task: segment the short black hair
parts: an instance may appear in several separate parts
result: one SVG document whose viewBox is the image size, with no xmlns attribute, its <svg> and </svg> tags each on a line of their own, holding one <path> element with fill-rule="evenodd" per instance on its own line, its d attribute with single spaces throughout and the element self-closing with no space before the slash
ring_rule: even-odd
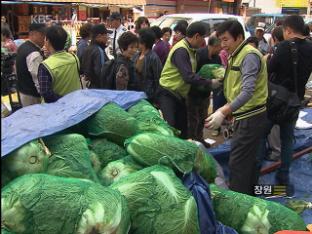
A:
<svg viewBox="0 0 312 234">
<path fill-rule="evenodd" d="M 187 27 L 186 34 L 186 36 L 191 38 L 192 37 L 196 34 L 198 33 L 199 35 L 204 36 L 206 35 L 206 28 L 205 23 L 201 22 L 195 22 L 191 24 Z"/>
<path fill-rule="evenodd" d="M 218 37 L 214 36 L 210 36 L 208 41 L 208 45 L 211 46 L 220 45 L 221 43 L 221 41 Z"/>
<path fill-rule="evenodd" d="M 287 27 L 291 28 L 294 32 L 302 34 L 304 33 L 304 25 L 305 25 L 304 21 L 302 17 L 298 15 L 291 15 L 286 17 L 283 22 L 283 28 L 285 29 Z"/>
<path fill-rule="evenodd" d="M 188 26 L 188 22 L 185 20 L 179 20 L 175 26 L 173 30 L 175 32 L 179 32 L 185 36 L 186 35 L 186 31 Z"/>
<path fill-rule="evenodd" d="M 145 22 L 147 24 L 148 24 L 149 27 L 150 25 L 148 18 L 147 18 L 143 16 L 139 17 L 135 22 L 135 31 L 138 32 L 141 28 L 141 24 Z"/>
<path fill-rule="evenodd" d="M 111 33 L 111 31 L 107 30 L 104 24 L 97 24 L 93 26 L 91 30 L 92 39 L 94 39 L 98 36 L 96 35 L 103 34 Z"/>
<path fill-rule="evenodd" d="M 219 36 L 227 32 L 236 40 L 239 35 L 242 35 L 243 39 L 245 39 L 244 30 L 242 25 L 236 20 L 226 20 L 226 21 L 220 24 L 217 28 L 216 33 L 217 31 L 217 36 Z"/>
<path fill-rule="evenodd" d="M 151 28 L 155 34 L 157 40 L 158 39 L 162 39 L 160 38 L 164 35 L 163 34 L 161 30 L 160 27 L 156 26 L 152 26 Z"/>
<path fill-rule="evenodd" d="M 139 43 L 144 44 L 146 48 L 151 49 L 152 49 L 153 45 L 155 42 L 156 37 L 154 31 L 149 28 L 146 28 L 139 30 L 138 35 L 139 33 Z"/>
<path fill-rule="evenodd" d="M 34 31 L 45 33 L 46 31 L 46 25 L 41 23 L 33 23 L 29 25 L 29 32 Z"/>
<path fill-rule="evenodd" d="M 11 39 L 13 38 L 12 33 L 9 27 L 10 26 L 5 25 L 1 25 L 1 35 L 7 38 L 11 38 Z"/>
<path fill-rule="evenodd" d="M 273 40 L 275 37 L 279 42 L 280 40 L 280 42 L 284 40 L 283 32 L 283 28 L 280 24 L 280 26 L 275 27 L 272 32 L 272 36 Z"/>
<path fill-rule="evenodd" d="M 137 36 L 131 32 L 127 31 L 129 32 L 124 32 L 118 39 L 118 44 L 120 48 L 120 49 L 124 50 L 128 50 L 126 49 L 128 48 L 130 44 L 134 43 L 138 43 L 139 40 Z"/>
<path fill-rule="evenodd" d="M 47 40 L 49 41 L 55 51 L 60 51 L 64 49 L 68 35 L 66 31 L 63 28 L 63 27 L 55 25 L 47 28 L 46 35 Z"/>
<path fill-rule="evenodd" d="M 80 28 L 79 33 L 82 39 L 83 38 L 87 38 L 91 35 L 92 25 L 91 23 L 87 23 L 83 24 Z"/>
<path fill-rule="evenodd" d="M 162 30 L 162 34 L 166 34 L 164 33 L 169 32 L 171 36 L 172 32 L 172 29 L 169 27 L 164 27 Z"/>
<path fill-rule="evenodd" d="M 254 43 L 258 49 L 259 43 L 259 41 L 257 37 L 253 36 L 248 38 L 247 38 L 246 42 L 249 43 Z"/>
</svg>

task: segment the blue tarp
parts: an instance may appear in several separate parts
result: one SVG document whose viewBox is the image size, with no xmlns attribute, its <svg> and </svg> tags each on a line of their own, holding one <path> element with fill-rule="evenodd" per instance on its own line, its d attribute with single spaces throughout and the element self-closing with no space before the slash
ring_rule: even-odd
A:
<svg viewBox="0 0 312 234">
<path fill-rule="evenodd" d="M 308 147 L 312 146 L 312 129 L 308 129 L 302 130 L 295 129 L 295 138 L 294 151 L 297 152 L 302 150 Z M 228 162 L 229 158 L 230 150 L 230 140 L 228 140 L 221 144 L 216 147 L 210 148 L 209 151 L 215 158 L 220 164 L 224 164 Z M 301 118 L 309 123 L 312 123 L 312 108 L 306 108 L 302 111 L 309 113 L 305 116 Z"/>
<path fill-rule="evenodd" d="M 46 104 L 38 104 L 22 108 L 6 118 L 2 119 L 1 124 L 1 157 L 2 157 L 30 141 L 42 137 L 50 135 L 77 124 L 90 116 L 96 112 L 107 103 L 113 102 L 125 109 L 127 109 L 140 100 L 146 98 L 146 96 L 143 92 L 125 91 L 97 90 L 89 89 L 87 90 L 79 90 L 71 93 L 63 97 L 54 103 Z"/>
<path fill-rule="evenodd" d="M 312 202 L 312 160 L 311 155 L 306 155 L 292 162 L 290 170 L 290 179 L 295 188 L 295 193 L 293 199 L 303 200 Z M 222 167 L 224 171 L 225 176 L 228 177 L 228 165 L 230 150 L 230 140 L 226 141 L 226 142 L 208 150 L 215 158 L 219 162 Z M 312 146 L 312 129 L 308 129 L 302 130 L 295 129 L 295 138 L 294 151 L 297 152 L 309 147 Z M 260 177 L 259 184 L 275 185 L 275 171 L 266 175 Z M 312 223 L 312 210 L 306 210 L 302 215 L 302 216 L 306 223 Z M 309 123 L 312 123 L 312 108 L 306 108 L 302 111 L 309 113 L 305 116 L 301 118 Z M 283 204 L 289 200 L 289 198 L 276 198 L 271 200 L 279 202 Z M 264 166 L 267 166 L 273 162 L 266 161 Z"/>
</svg>

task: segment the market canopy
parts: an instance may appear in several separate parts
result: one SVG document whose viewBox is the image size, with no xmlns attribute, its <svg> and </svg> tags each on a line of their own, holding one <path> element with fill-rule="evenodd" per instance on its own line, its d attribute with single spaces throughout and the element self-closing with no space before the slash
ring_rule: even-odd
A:
<svg viewBox="0 0 312 234">
<path fill-rule="evenodd" d="M 41 2 L 44 3 L 48 2 L 53 4 L 62 3 L 71 3 L 86 4 L 90 4 L 109 5 L 128 5 L 135 6 L 142 5 L 146 5 L 146 1 L 144 0 L 53 0 L 55 1 L 47 0 L 41 0 L 37 2 Z M 33 0 L 21 0 L 17 2 L 33 2 Z M 16 1 L 11 1 L 14 2 Z M 7 2 L 9 2 L 8 0 Z"/>
</svg>

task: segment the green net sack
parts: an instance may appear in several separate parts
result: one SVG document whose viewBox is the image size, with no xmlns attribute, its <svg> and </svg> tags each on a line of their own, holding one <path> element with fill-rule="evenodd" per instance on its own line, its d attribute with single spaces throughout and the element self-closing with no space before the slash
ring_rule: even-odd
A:
<svg viewBox="0 0 312 234">
<path fill-rule="evenodd" d="M 198 148 L 194 143 L 187 141 L 174 137 L 166 136 L 158 134 L 150 133 L 143 133 L 138 135 L 137 135 L 132 138 L 128 139 L 125 143 L 127 151 L 137 162 L 145 166 L 150 166 L 158 164 L 162 164 L 170 167 L 182 173 L 187 173 L 191 172 L 194 166 L 195 156 L 197 152 Z"/>
<path fill-rule="evenodd" d="M 177 137 L 180 133 L 180 132 L 169 125 L 168 125 L 166 121 L 162 119 L 158 110 L 154 107 L 147 101 L 146 100 L 142 100 L 130 108 L 128 110 L 129 113 L 139 121 L 139 131 L 144 132 L 151 132 L 158 133 L 163 135 L 172 136 L 177 135 Z"/>
<path fill-rule="evenodd" d="M 198 149 L 198 150 L 195 157 L 194 169 L 209 183 L 214 183 L 215 179 L 217 176 L 217 168 L 215 160 L 211 154 L 203 152 L 203 150 L 199 148 Z"/>
<path fill-rule="evenodd" d="M 127 199 L 131 217 L 131 228 L 130 233 L 137 234 L 145 234 L 149 233 L 158 234 L 200 234 L 196 201 L 188 190 L 184 186 L 171 169 L 163 166 L 153 166 L 139 171 L 122 178 L 110 186 L 111 188 L 119 190 Z"/>
<path fill-rule="evenodd" d="M 101 165 L 100 166 L 102 170 L 108 163 L 122 158 L 128 155 L 125 149 L 118 145 L 103 138 L 99 138 L 97 139 L 92 139 L 89 144 L 89 149 L 94 152 L 97 156 L 99 160 Z"/>
<path fill-rule="evenodd" d="M 83 123 L 89 136 L 102 137 L 107 139 L 122 146 L 125 140 L 130 137 L 134 135 L 138 132 L 138 124 L 137 120 L 124 110 L 116 104 L 112 103 L 109 103 L 102 108 L 96 113 L 89 118 L 84 121 Z"/>
<path fill-rule="evenodd" d="M 54 135 L 44 138 L 44 141 L 51 153 L 51 155 L 49 159 L 47 173 L 53 175 L 65 177 L 69 177 L 82 178 L 89 179 L 94 181 L 98 181 L 96 174 L 92 166 L 90 158 L 90 154 L 86 140 L 82 135 L 76 134 L 62 134 L 58 135 Z"/>
<path fill-rule="evenodd" d="M 131 156 L 127 156 L 119 160 L 113 161 L 109 163 L 105 166 L 101 172 L 99 177 L 103 182 L 107 186 L 130 174 L 135 172 L 143 168 L 144 167 L 138 164 L 133 160 Z"/>
<path fill-rule="evenodd" d="M 219 188 L 215 185 L 210 185 L 214 210 L 216 214 L 217 220 L 228 226 L 232 227 L 240 233 L 249 234 L 261 234 L 265 233 L 272 234 L 281 230 L 306 230 L 304 221 L 298 214 L 282 205 L 281 204 L 265 200 L 247 195 Z"/>
<path fill-rule="evenodd" d="M 2 229 L 12 233 L 27 234 L 54 234 L 58 233 L 67 234 L 90 234 L 94 233 L 121 234 L 127 234 L 130 227 L 130 219 L 126 201 L 119 192 L 94 183 L 90 181 L 72 178 L 57 177 L 44 174 L 29 174 L 18 178 L 10 183 L 1 190 L 1 223 Z"/>
<path fill-rule="evenodd" d="M 219 64 L 206 64 L 201 67 L 201 68 L 198 72 L 198 74 L 202 77 L 206 79 L 213 79 L 215 78 L 213 74 L 213 70 L 217 69 L 223 66 Z"/>
<path fill-rule="evenodd" d="M 41 140 L 34 140 L 28 143 L 27 143 L 21 147 L 9 154 L 3 159 L 1 159 L 2 163 L 1 167 L 2 171 L 1 173 L 3 178 L 2 181 L 2 185 L 6 184 L 6 183 L 15 178 L 22 175 L 32 173 L 41 173 L 46 172 L 48 164 L 49 157 L 50 155 L 46 148 Z"/>
</svg>

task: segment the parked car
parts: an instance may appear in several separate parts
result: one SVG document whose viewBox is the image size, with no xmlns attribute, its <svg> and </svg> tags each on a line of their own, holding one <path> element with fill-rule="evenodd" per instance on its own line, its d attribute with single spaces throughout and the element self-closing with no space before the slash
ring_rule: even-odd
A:
<svg viewBox="0 0 312 234">
<path fill-rule="evenodd" d="M 246 24 L 248 31 L 252 34 L 250 35 L 254 35 L 255 28 L 256 28 L 259 22 L 261 22 L 265 23 L 265 33 L 271 33 L 277 22 L 281 21 L 288 15 L 278 13 L 274 14 L 258 13 L 260 14 L 255 14 L 251 16 L 248 20 Z"/>
<path fill-rule="evenodd" d="M 151 26 L 159 26 L 160 28 L 169 27 L 173 30 L 175 26 L 179 20 L 185 20 L 190 24 L 194 22 L 200 21 L 206 23 L 211 32 L 215 30 L 218 25 L 223 22 L 230 19 L 238 20 L 242 25 L 244 29 L 245 33 L 245 38 L 248 38 L 250 35 L 244 22 L 244 21 L 243 17 L 234 15 L 222 14 L 210 14 L 198 13 L 196 14 L 177 14 L 165 15 L 159 18 L 151 23 Z"/>
</svg>

